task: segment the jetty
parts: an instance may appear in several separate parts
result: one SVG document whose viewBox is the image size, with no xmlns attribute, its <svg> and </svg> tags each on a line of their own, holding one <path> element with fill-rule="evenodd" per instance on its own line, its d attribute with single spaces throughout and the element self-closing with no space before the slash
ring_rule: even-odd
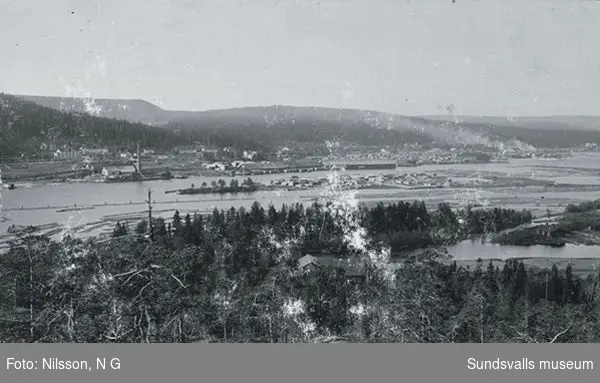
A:
<svg viewBox="0 0 600 383">
<path fill-rule="evenodd" d="M 249 193 L 254 192 L 259 190 L 259 187 L 256 185 L 243 185 L 236 188 L 230 187 L 216 188 L 218 189 L 210 188 L 189 188 L 177 190 L 176 193 L 182 195 L 207 194 L 216 194 L 239 193 Z"/>
<path fill-rule="evenodd" d="M 397 166 L 396 163 L 350 163 L 346 164 L 341 164 L 339 165 L 347 170 L 377 170 L 396 169 Z"/>
<path fill-rule="evenodd" d="M 79 211 L 89 210 L 93 210 L 96 208 L 93 206 L 88 206 L 84 207 L 80 207 L 64 208 L 56 210 L 56 212 L 60 213 L 64 212 Z"/>
</svg>

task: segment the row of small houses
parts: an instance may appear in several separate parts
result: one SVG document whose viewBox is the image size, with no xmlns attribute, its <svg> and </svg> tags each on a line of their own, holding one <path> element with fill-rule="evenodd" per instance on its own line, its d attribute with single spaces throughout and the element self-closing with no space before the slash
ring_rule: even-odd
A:
<svg viewBox="0 0 600 383">
<path fill-rule="evenodd" d="M 200 148 L 192 147 L 190 148 L 184 147 L 176 149 L 178 154 L 192 155 L 197 156 L 201 159 L 205 161 L 214 161 L 220 159 L 230 159 L 238 157 L 238 153 L 234 149 L 228 148 L 223 148 L 219 149 L 215 148 Z M 260 154 L 256 151 L 252 151 L 246 150 L 240 153 L 242 159 L 247 160 L 254 160 Z"/>
<path fill-rule="evenodd" d="M 105 148 L 101 148 L 99 149 L 78 149 L 80 150 L 68 149 L 62 150 L 58 149 L 53 153 L 54 159 L 77 159 L 81 158 L 85 156 L 105 156 L 109 154 L 109 150 Z"/>
<path fill-rule="evenodd" d="M 109 149 L 105 148 L 82 148 L 77 150 L 73 149 L 66 149 L 62 150 L 58 149 L 53 153 L 53 157 L 58 160 L 82 159 L 86 157 L 106 157 L 111 155 Z M 126 159 L 133 158 L 137 154 L 129 152 L 119 153 L 119 157 Z M 151 149 L 144 149 L 141 154 L 144 156 L 150 156 L 155 154 L 155 151 Z"/>
</svg>

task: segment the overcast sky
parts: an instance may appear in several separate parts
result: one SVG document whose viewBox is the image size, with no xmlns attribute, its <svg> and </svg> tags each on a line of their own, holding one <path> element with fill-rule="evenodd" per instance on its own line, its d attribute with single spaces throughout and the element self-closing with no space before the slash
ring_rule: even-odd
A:
<svg viewBox="0 0 600 383">
<path fill-rule="evenodd" d="M 302 105 L 370 109 L 411 115 L 447 113 L 485 115 L 552 115 L 561 114 L 600 115 L 600 1 L 577 0 L 455 0 L 304 0 L 292 1 L 258 0 L 0 0 L 0 90 L 10 93 L 67 96 L 142 98 L 168 109 L 199 110 L 273 104 Z"/>
</svg>

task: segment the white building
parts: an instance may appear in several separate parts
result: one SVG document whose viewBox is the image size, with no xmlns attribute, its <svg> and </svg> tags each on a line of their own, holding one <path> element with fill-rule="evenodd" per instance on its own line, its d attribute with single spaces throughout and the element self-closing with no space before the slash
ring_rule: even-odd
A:
<svg viewBox="0 0 600 383">
<path fill-rule="evenodd" d="M 252 160 L 257 156 L 257 152 L 255 151 L 244 151 L 243 154 L 243 158 L 247 160 Z"/>
<path fill-rule="evenodd" d="M 82 154 L 87 155 L 92 155 L 101 156 L 109 154 L 109 150 L 106 148 L 82 148 L 81 151 Z"/>
<path fill-rule="evenodd" d="M 223 171 L 226 170 L 226 165 L 222 163 L 217 162 L 210 164 L 206 164 L 204 167 L 207 169 Z"/>
<path fill-rule="evenodd" d="M 81 152 L 75 150 L 69 149 L 62 151 L 58 148 L 54 153 L 53 155 L 55 160 L 76 160 L 81 158 Z"/>
</svg>

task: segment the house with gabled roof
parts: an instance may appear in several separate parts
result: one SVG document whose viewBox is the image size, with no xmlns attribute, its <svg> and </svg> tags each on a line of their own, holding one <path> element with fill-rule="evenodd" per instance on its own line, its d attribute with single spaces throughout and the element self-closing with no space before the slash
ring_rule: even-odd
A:
<svg viewBox="0 0 600 383">
<path fill-rule="evenodd" d="M 318 265 L 317 258 L 309 254 L 306 254 L 306 255 L 299 259 L 298 261 L 298 265 L 300 269 L 304 269 L 310 265 Z"/>
<path fill-rule="evenodd" d="M 364 281 L 367 276 L 367 270 L 369 261 L 369 257 L 359 257 L 341 258 L 337 256 L 329 255 L 320 255 L 314 256 L 310 254 L 306 254 L 298 260 L 298 267 L 302 270 L 309 270 L 314 267 L 329 267 L 343 269 L 344 271 L 344 275 L 349 279 L 357 281 Z"/>
</svg>

